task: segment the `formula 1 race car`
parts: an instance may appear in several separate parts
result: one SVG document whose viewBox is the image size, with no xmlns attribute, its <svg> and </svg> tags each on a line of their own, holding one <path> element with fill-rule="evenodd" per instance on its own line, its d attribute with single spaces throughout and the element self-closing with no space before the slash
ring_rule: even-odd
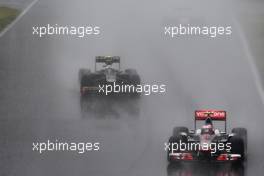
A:
<svg viewBox="0 0 264 176">
<path fill-rule="evenodd" d="M 137 96 L 140 94 L 136 92 L 132 88 L 140 84 L 140 77 L 135 69 L 127 69 L 121 72 L 120 63 L 120 56 L 96 56 L 95 61 L 95 72 L 91 73 L 90 69 L 79 69 L 79 75 L 80 89 L 81 95 L 98 94 L 116 93 L 121 94 L 123 93 Z M 103 64 L 100 70 L 97 69 L 97 64 Z"/>
<path fill-rule="evenodd" d="M 227 134 L 226 129 L 226 111 L 212 110 L 199 110 L 195 111 L 195 115 L 194 130 L 190 130 L 186 127 L 174 127 L 172 136 L 169 138 L 169 142 L 166 144 L 167 154 L 167 158 L 170 163 L 176 162 L 187 161 L 208 161 L 227 162 L 240 163 L 246 159 L 247 151 L 247 130 L 244 128 L 233 128 L 230 134 Z M 224 121 L 224 131 L 221 131 L 213 126 L 213 121 Z M 200 129 L 196 129 L 197 121 L 204 121 L 204 125 Z"/>
</svg>

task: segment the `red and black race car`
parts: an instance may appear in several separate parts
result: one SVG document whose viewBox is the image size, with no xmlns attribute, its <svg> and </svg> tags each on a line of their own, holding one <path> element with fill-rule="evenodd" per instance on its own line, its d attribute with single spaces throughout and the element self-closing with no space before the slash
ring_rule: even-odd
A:
<svg viewBox="0 0 264 176">
<path fill-rule="evenodd" d="M 194 161 L 203 161 L 232 162 L 239 163 L 243 162 L 246 158 L 247 152 L 247 130 L 244 128 L 233 128 L 230 134 L 227 133 L 226 128 L 226 111 L 218 110 L 196 110 L 195 113 L 194 130 L 190 130 L 186 127 L 174 127 L 172 136 L 169 139 L 169 141 L 166 145 L 167 154 L 167 158 L 169 162 Z M 213 125 L 213 121 L 224 121 L 224 129 L 225 130 L 221 131 Z M 197 121 L 205 121 L 201 128 L 197 129 Z"/>
</svg>

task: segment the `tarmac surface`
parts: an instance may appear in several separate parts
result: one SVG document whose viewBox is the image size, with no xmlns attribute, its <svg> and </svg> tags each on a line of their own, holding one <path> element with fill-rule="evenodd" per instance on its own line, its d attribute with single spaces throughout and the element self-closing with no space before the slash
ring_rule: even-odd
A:
<svg viewBox="0 0 264 176">
<path fill-rule="evenodd" d="M 260 175 L 264 172 L 263 161 L 264 130 L 263 103 L 252 69 L 244 41 L 241 38 L 241 30 L 236 21 L 237 1 L 178 1 L 169 1 L 155 2 L 148 0 L 138 2 L 132 1 L 80 0 L 74 1 L 52 0 L 39 0 L 0 40 L 0 105 L 0 175 L 40 176 L 55 175 L 71 176 L 76 175 L 107 176 L 190 175 Z M 228 131 L 235 127 L 245 127 L 248 131 L 248 159 L 243 167 L 234 168 L 229 165 L 189 164 L 178 166 L 168 166 L 164 144 L 168 139 L 174 126 L 186 126 L 193 129 L 193 113 L 195 109 L 225 109 L 228 113 Z M 78 81 L 78 69 L 84 67 L 93 69 L 94 59 L 98 55 L 121 55 L 122 68 L 134 68 L 138 70 L 144 84 L 166 84 L 166 93 L 143 96 L 139 99 L 104 97 L 94 97 L 84 100 L 80 97 Z M 207 37 L 189 37 L 169 38 L 164 35 L 164 23 L 182 20 L 205 25 L 232 25 L 232 35 L 212 39 Z M 51 36 L 40 38 L 32 34 L 32 26 L 44 26 L 48 24 L 69 25 L 81 26 L 86 25 L 101 26 L 101 35 L 83 38 L 68 36 Z M 56 141 L 75 142 L 100 142 L 100 151 L 81 154 L 74 152 L 45 152 L 40 154 L 32 150 L 32 142 Z"/>
</svg>

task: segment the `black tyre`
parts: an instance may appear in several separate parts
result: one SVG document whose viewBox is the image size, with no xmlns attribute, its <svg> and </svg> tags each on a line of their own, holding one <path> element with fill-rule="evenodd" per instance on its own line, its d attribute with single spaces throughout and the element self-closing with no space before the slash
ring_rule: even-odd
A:
<svg viewBox="0 0 264 176">
<path fill-rule="evenodd" d="M 243 159 L 246 159 L 247 153 L 247 130 L 244 128 L 233 128 L 231 132 L 235 134 L 235 136 L 239 137 L 243 140 L 244 146 L 244 155 Z"/>
<path fill-rule="evenodd" d="M 79 70 L 78 77 L 79 81 L 81 84 L 81 80 L 84 75 L 88 75 L 92 72 L 88 69 L 82 68 Z"/>
<path fill-rule="evenodd" d="M 139 85 L 141 82 L 140 78 L 136 70 L 134 69 L 126 69 L 125 72 L 126 73 L 129 75 L 130 83 L 133 85 Z"/>
<path fill-rule="evenodd" d="M 171 158 L 169 156 L 170 152 L 171 154 L 172 148 L 172 144 L 174 143 L 178 143 L 179 145 L 180 141 L 182 143 L 186 143 L 187 145 L 188 141 L 188 138 L 187 140 L 189 133 L 189 129 L 186 127 L 174 127 L 173 131 L 173 135 L 169 138 L 170 147 L 170 151 L 167 151 L 167 160 L 170 162 L 172 162 Z M 186 135 L 182 135 L 181 133 L 186 133 Z M 181 152 L 180 147 L 179 150 L 176 152 Z"/>
<path fill-rule="evenodd" d="M 243 161 L 245 158 L 245 148 L 244 141 L 241 137 L 237 136 L 234 136 L 230 138 L 229 141 L 231 144 L 231 153 L 234 154 L 240 154 L 241 156 L 241 160 L 238 161 Z"/>
<path fill-rule="evenodd" d="M 94 84 L 94 75 L 92 74 L 83 74 L 80 80 L 80 91 L 82 95 L 87 95 L 92 91 L 87 92 L 89 91 L 84 91 L 83 88 L 85 87 L 94 86 L 95 82 Z"/>
<path fill-rule="evenodd" d="M 132 85 L 136 86 L 141 84 L 141 81 L 140 77 L 135 69 L 127 69 L 126 68 L 125 73 L 128 74 L 128 79 L 129 79 L 128 81 L 130 85 Z M 139 92 L 135 92 L 131 94 L 133 97 L 139 97 L 141 94 Z"/>
<path fill-rule="evenodd" d="M 182 133 L 186 133 L 188 136 L 189 132 L 189 129 L 186 127 L 181 126 L 179 127 L 174 127 L 173 130 L 173 134 L 171 135 L 176 136 L 177 136 L 181 134 Z"/>
<path fill-rule="evenodd" d="M 168 151 L 167 152 L 167 158 L 168 162 L 172 162 L 172 160 L 170 156 L 169 155 L 172 151 L 172 144 L 175 143 L 179 143 L 182 139 L 182 137 L 178 135 L 179 136 L 172 136 L 170 137 L 168 142 L 170 145 L 170 147 Z"/>
<path fill-rule="evenodd" d="M 130 75 L 137 75 L 137 71 L 134 69 L 126 69 L 125 72 L 126 73 Z"/>
</svg>

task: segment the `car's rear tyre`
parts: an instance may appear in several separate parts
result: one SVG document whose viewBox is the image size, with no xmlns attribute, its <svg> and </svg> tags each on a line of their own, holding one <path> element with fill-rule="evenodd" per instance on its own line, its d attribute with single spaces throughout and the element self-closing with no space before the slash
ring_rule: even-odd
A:
<svg viewBox="0 0 264 176">
<path fill-rule="evenodd" d="M 181 126 L 179 127 L 174 127 L 173 130 L 173 134 L 171 135 L 176 136 L 181 135 L 181 133 L 186 133 L 187 136 L 189 133 L 189 129 L 186 127 Z"/>
<path fill-rule="evenodd" d="M 79 81 L 81 84 L 81 80 L 84 75 L 89 75 L 91 73 L 90 69 L 81 68 L 79 71 L 78 76 Z"/>
<path fill-rule="evenodd" d="M 93 82 L 92 78 L 92 74 L 83 74 L 81 78 L 80 79 L 80 91 L 81 95 L 88 95 L 89 93 L 89 92 L 84 90 L 84 89 L 82 88 L 87 87 L 94 85 L 92 84 Z"/>
<path fill-rule="evenodd" d="M 125 69 L 125 73 L 129 74 L 130 75 L 137 75 L 137 71 L 134 69 Z"/>
<path fill-rule="evenodd" d="M 173 133 L 171 137 L 169 139 L 170 149 L 171 150 L 167 151 L 167 158 L 168 162 L 175 162 L 174 159 L 173 161 L 169 155 L 171 153 L 172 149 L 173 142 L 174 143 L 178 143 L 178 148 L 180 143 L 186 143 L 187 145 L 188 141 L 189 129 L 186 127 L 174 127 L 173 129 Z M 181 152 L 180 148 L 177 149 L 179 150 L 176 150 L 176 152 Z M 187 135 L 183 135 L 184 132 Z M 175 148 L 174 151 L 175 153 Z"/>
<path fill-rule="evenodd" d="M 141 82 L 141 80 L 136 70 L 134 69 L 126 69 L 125 72 L 126 73 L 129 75 L 130 83 L 133 85 L 139 85 Z"/>
<path fill-rule="evenodd" d="M 233 128 L 231 132 L 237 137 L 241 138 L 243 142 L 244 151 L 243 156 L 243 158 L 241 159 L 245 160 L 247 156 L 247 130 L 244 128 Z"/>
<path fill-rule="evenodd" d="M 242 138 L 238 136 L 234 136 L 232 137 L 231 137 L 229 141 L 231 144 L 231 153 L 234 154 L 239 154 L 241 155 L 241 159 L 239 159 L 237 163 L 242 162 L 240 161 L 244 161 L 245 157 L 245 147 L 244 142 Z"/>
<path fill-rule="evenodd" d="M 140 77 L 135 69 L 127 69 L 126 68 L 125 73 L 128 74 L 129 84 L 132 85 L 136 86 L 141 84 L 141 80 Z M 130 95 L 132 95 L 132 97 L 138 97 L 142 94 L 139 92 L 134 92 Z"/>
<path fill-rule="evenodd" d="M 187 127 L 179 126 L 181 127 L 174 127 L 173 130 L 173 134 L 171 134 L 175 137 L 180 139 L 181 141 L 182 142 L 187 144 L 188 140 L 189 130 Z M 184 134 L 186 135 L 183 135 Z"/>
<path fill-rule="evenodd" d="M 176 162 L 173 160 L 172 159 L 169 155 L 171 153 L 173 148 L 171 147 L 173 147 L 173 143 L 178 143 L 179 144 L 182 139 L 183 138 L 179 135 L 177 136 L 172 136 L 170 137 L 168 142 L 170 145 L 169 150 L 167 152 L 167 161 L 170 162 Z M 179 151 L 175 150 L 177 151 L 175 152 L 180 152 L 180 149 L 177 150 Z"/>
</svg>

